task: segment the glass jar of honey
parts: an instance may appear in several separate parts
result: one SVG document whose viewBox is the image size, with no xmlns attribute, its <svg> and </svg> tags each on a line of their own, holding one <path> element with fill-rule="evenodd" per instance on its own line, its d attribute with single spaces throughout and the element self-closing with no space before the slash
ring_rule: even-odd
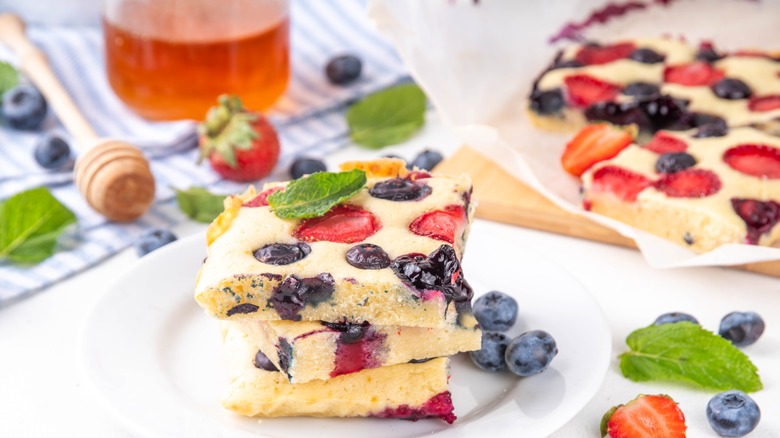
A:
<svg viewBox="0 0 780 438">
<path fill-rule="evenodd" d="M 289 56 L 289 6 L 287 0 L 107 0 L 103 17 L 106 66 L 109 83 L 119 98 L 141 116 L 153 120 L 202 119 L 208 108 L 214 105 L 218 96 L 227 93 L 238 95 L 248 109 L 263 111 L 270 107 L 285 90 L 290 75 Z"/>
</svg>

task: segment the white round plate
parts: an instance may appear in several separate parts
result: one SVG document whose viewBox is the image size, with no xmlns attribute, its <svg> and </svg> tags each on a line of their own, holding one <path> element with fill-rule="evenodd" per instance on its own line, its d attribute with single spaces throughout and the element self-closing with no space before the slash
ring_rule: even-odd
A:
<svg viewBox="0 0 780 438">
<path fill-rule="evenodd" d="M 240 417 L 220 407 L 220 393 L 226 385 L 217 322 L 206 316 L 193 300 L 194 279 L 206 252 L 203 236 L 197 235 L 169 245 L 141 259 L 101 295 L 85 322 L 82 343 L 84 373 L 103 405 L 132 432 L 144 437 L 219 437 L 300 436 L 377 438 L 383 436 L 506 436 L 542 437 L 550 434 L 570 420 L 593 397 L 602 382 L 611 357 L 611 340 L 606 320 L 592 296 L 578 281 L 552 262 L 503 236 L 491 235 L 488 224 L 475 223 L 463 265 L 476 296 L 494 289 L 511 294 L 519 301 L 519 317 L 512 336 L 531 329 L 544 329 L 555 337 L 560 352 L 547 371 L 530 378 L 518 378 L 510 374 L 495 374 L 479 371 L 464 354 L 452 358 L 451 389 L 457 420 L 452 426 L 433 419 L 415 422 L 377 419 L 326 419 L 304 418 L 258 419 Z"/>
</svg>

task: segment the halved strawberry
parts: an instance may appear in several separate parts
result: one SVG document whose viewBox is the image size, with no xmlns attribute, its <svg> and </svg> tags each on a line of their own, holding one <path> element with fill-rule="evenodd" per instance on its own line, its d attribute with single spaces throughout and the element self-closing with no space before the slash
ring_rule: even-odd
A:
<svg viewBox="0 0 780 438">
<path fill-rule="evenodd" d="M 673 173 L 666 174 L 653 184 L 654 188 L 662 192 L 671 197 L 694 198 L 706 197 L 714 194 L 718 192 L 722 185 L 718 176 L 713 171 L 702 169 L 688 169 Z"/>
<path fill-rule="evenodd" d="M 760 144 L 741 144 L 725 151 L 723 155 L 723 160 L 732 168 L 748 175 L 772 179 L 776 179 L 780 178 L 780 149 L 768 145 Z"/>
<path fill-rule="evenodd" d="M 356 206 L 348 205 L 337 205 L 322 216 L 303 220 L 298 226 L 293 233 L 296 238 L 303 241 L 327 241 L 341 243 L 352 243 L 362 241 L 376 233 L 382 226 L 376 217 L 370 212 Z"/>
<path fill-rule="evenodd" d="M 686 142 L 663 131 L 658 131 L 650 141 L 643 146 L 646 149 L 659 154 L 674 152 L 682 152 L 686 151 L 688 146 Z"/>
<path fill-rule="evenodd" d="M 583 65 L 595 65 L 608 63 L 620 59 L 627 58 L 636 47 L 633 43 L 627 42 L 604 46 L 593 44 L 585 45 L 579 49 L 575 56 L 576 61 Z"/>
<path fill-rule="evenodd" d="M 267 200 L 268 196 L 277 191 L 283 190 L 283 187 L 277 186 L 279 187 L 273 187 L 258 194 L 258 195 L 242 204 L 242 207 L 257 207 L 268 206 L 269 204 Z"/>
<path fill-rule="evenodd" d="M 776 109 L 780 109 L 780 94 L 773 94 L 775 95 L 758 96 L 751 98 L 748 102 L 748 106 L 749 110 L 756 112 L 762 112 L 771 111 Z"/>
<path fill-rule="evenodd" d="M 585 74 L 578 74 L 565 77 L 564 81 L 567 91 L 569 101 L 571 105 L 581 107 L 586 107 L 594 103 L 604 101 L 610 101 L 619 95 L 621 88 L 619 85 L 613 84 L 593 77 Z"/>
<path fill-rule="evenodd" d="M 724 77 L 724 72 L 711 66 L 709 63 L 702 61 L 697 61 L 690 63 L 666 67 L 664 74 L 664 82 L 673 83 L 688 86 L 700 86 L 711 85 Z"/>
<path fill-rule="evenodd" d="M 614 195 L 623 201 L 634 202 L 640 192 L 651 185 L 651 181 L 642 175 L 617 166 L 610 165 L 601 168 L 594 172 L 591 187 L 591 191 L 598 193 L 609 193 Z"/>
<path fill-rule="evenodd" d="M 686 431 L 685 416 L 675 401 L 667 395 L 640 395 L 625 405 L 620 405 L 607 412 L 602 420 L 601 427 L 602 436 L 613 438 L 686 438 Z"/>
<path fill-rule="evenodd" d="M 561 158 L 562 167 L 570 174 L 578 177 L 594 164 L 615 156 L 632 142 L 635 129 L 619 127 L 606 123 L 595 123 L 587 126 L 579 131 L 573 139 L 568 142 Z"/>
<path fill-rule="evenodd" d="M 450 205 L 441 210 L 436 210 L 425 213 L 414 220 L 409 227 L 410 231 L 417 235 L 430 237 L 434 239 L 441 240 L 452 244 L 457 236 L 465 227 L 467 220 L 466 212 L 463 206 L 457 205 Z"/>
</svg>

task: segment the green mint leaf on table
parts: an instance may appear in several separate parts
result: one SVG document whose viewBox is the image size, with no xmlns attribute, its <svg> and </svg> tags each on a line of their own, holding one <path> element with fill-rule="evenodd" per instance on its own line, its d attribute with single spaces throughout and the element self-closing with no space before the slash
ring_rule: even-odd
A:
<svg viewBox="0 0 780 438">
<path fill-rule="evenodd" d="M 176 198 L 179 208 L 190 218 L 198 222 L 209 223 L 215 219 L 223 210 L 223 202 L 227 195 L 222 195 L 214 194 L 202 187 L 192 187 L 186 190 L 174 189 L 176 193 Z"/>
<path fill-rule="evenodd" d="M 635 331 L 625 339 L 631 351 L 620 354 L 620 367 L 624 376 L 635 381 L 648 381 L 652 380 L 684 382 L 709 390 L 722 391 L 736 389 L 746 392 L 754 392 L 763 388 L 755 366 L 744 353 L 727 340 L 692 322 L 681 322 L 649 326 Z"/>
<path fill-rule="evenodd" d="M 8 63 L 0 61 L 0 95 L 1 95 L 18 84 L 19 77 L 18 72 L 15 67 Z"/>
<path fill-rule="evenodd" d="M 5 259 L 18 263 L 37 263 L 47 258 L 53 254 L 58 237 L 68 225 L 77 221 L 75 215 L 55 198 L 45 187 L 38 187 L 17 194 L 0 203 L 0 260 Z"/>
<path fill-rule="evenodd" d="M 425 120 L 426 98 L 421 89 L 416 84 L 402 84 L 372 94 L 349 108 L 346 115 L 352 141 L 360 145 L 376 149 L 386 146 L 400 143 L 408 139 L 424 125 Z"/>
<path fill-rule="evenodd" d="M 358 193 L 366 183 L 366 174 L 361 170 L 356 169 L 338 173 L 328 172 L 318 172 L 302 178 L 291 181 L 284 190 L 275 192 L 268 197 L 268 201 L 274 213 L 282 219 L 309 218 L 321 216 L 328 212 L 331 208 Z"/>
</svg>

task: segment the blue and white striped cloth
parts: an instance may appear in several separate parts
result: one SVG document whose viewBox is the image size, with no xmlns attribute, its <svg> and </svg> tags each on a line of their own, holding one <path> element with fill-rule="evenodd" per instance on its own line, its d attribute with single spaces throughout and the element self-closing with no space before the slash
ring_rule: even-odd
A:
<svg viewBox="0 0 780 438">
<path fill-rule="evenodd" d="M 0 307 L 96 264 L 128 246 L 145 229 L 156 226 L 169 227 L 188 219 L 174 206 L 172 187 L 206 186 L 217 192 L 227 193 L 242 191 L 244 186 L 220 180 L 207 164 L 198 167 L 194 124 L 190 122 L 150 123 L 138 117 L 125 107 L 112 92 L 104 74 L 102 36 L 99 28 L 30 27 L 27 34 L 48 56 L 54 70 L 100 136 L 121 138 L 141 147 L 149 158 L 157 184 L 157 201 L 149 212 L 133 224 L 110 224 L 101 216 L 90 209 L 74 186 L 71 172 L 45 172 L 34 162 L 32 150 L 40 133 L 25 133 L 0 127 L 0 200 L 23 190 L 42 185 L 49 187 L 57 198 L 75 212 L 78 218 L 77 232 L 63 240 L 59 252 L 36 266 L 23 267 L 0 263 Z M 282 145 L 282 156 L 271 179 L 283 179 L 285 170 L 294 157 L 301 154 L 320 156 L 343 146 L 349 141 L 343 112 L 349 101 L 404 79 L 408 76 L 392 46 L 375 32 L 366 19 L 364 1 L 318 1 L 292 0 L 291 5 L 291 48 L 292 76 L 287 92 L 268 115 L 277 128 Z M 331 57 L 342 53 L 355 53 L 363 59 L 363 74 L 358 82 L 348 87 L 333 86 L 324 78 L 323 67 Z M 0 58 L 14 63 L 13 55 L 0 46 Z M 53 117 L 47 121 L 46 129 L 61 129 Z"/>
</svg>

